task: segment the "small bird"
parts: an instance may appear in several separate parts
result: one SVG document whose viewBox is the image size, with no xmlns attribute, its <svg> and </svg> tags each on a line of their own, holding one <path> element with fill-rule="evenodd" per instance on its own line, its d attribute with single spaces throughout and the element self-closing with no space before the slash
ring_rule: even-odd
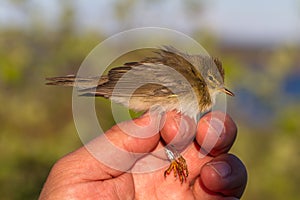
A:
<svg viewBox="0 0 300 200">
<path fill-rule="evenodd" d="M 74 75 L 46 78 L 49 81 L 47 85 L 71 86 L 76 87 L 82 96 L 100 96 L 121 104 L 135 111 L 147 111 L 158 105 L 166 111 L 176 111 L 196 119 L 197 114 L 209 111 L 214 103 L 217 94 L 222 92 L 234 97 L 234 93 L 224 87 L 224 70 L 221 63 L 218 59 L 203 55 L 194 55 L 182 52 L 171 46 L 162 46 L 164 47 L 154 50 L 154 56 L 146 57 L 140 61 L 126 63 L 121 66 L 113 68 L 105 75 L 98 77 L 77 77 Z M 178 176 L 182 184 L 188 176 L 188 169 L 185 159 L 177 152 L 176 148 L 166 145 L 165 150 L 166 154 L 171 163 L 169 167 L 164 173 L 165 177 L 173 171 L 175 178 Z"/>
</svg>

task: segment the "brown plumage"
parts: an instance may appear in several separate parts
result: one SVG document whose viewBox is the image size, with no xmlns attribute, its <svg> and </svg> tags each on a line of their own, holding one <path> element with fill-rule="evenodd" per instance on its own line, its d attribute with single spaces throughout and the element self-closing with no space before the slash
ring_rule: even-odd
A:
<svg viewBox="0 0 300 200">
<path fill-rule="evenodd" d="M 144 111 L 150 109 L 151 106 L 159 104 L 166 110 L 178 110 L 193 117 L 199 112 L 203 112 L 209 110 L 214 100 L 215 93 L 224 87 L 224 72 L 222 64 L 219 60 L 208 56 L 196 55 L 191 55 L 183 53 L 172 47 L 167 46 L 155 51 L 156 56 L 148 57 L 138 62 L 130 62 L 126 63 L 122 66 L 113 68 L 107 74 L 100 77 L 76 77 L 73 75 L 62 77 L 57 77 L 47 78 L 49 85 L 76 86 L 83 96 L 100 96 L 110 99 L 115 102 L 120 103 L 136 111 Z"/>
</svg>

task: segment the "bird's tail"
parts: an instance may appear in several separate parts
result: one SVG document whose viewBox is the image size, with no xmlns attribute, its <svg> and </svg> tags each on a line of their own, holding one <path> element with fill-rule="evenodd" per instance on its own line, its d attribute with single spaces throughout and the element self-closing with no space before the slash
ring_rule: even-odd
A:
<svg viewBox="0 0 300 200">
<path fill-rule="evenodd" d="M 54 77 L 50 77 L 45 79 L 49 82 L 47 82 L 46 85 L 51 85 L 64 86 L 75 87 L 79 89 L 79 90 L 83 90 L 96 87 L 105 83 L 108 81 L 108 77 L 107 76 L 95 77 L 86 77 L 88 78 L 77 77 L 74 75 L 66 75 L 68 76 Z"/>
</svg>

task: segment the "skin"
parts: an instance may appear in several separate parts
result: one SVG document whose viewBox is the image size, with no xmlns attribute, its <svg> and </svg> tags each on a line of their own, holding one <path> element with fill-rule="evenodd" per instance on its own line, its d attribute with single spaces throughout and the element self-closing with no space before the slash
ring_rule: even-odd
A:
<svg viewBox="0 0 300 200">
<path fill-rule="evenodd" d="M 183 137 L 197 129 L 196 136 L 194 140 L 182 154 L 188 164 L 189 170 L 189 175 L 186 181 L 182 184 L 174 178 L 173 172 L 165 178 L 163 175 L 165 168 L 159 169 L 155 171 L 146 173 L 131 173 L 116 170 L 104 165 L 91 155 L 84 146 L 60 159 L 53 167 L 49 175 L 40 195 L 40 200 L 59 199 L 183 199 L 222 200 L 237 199 L 241 197 L 245 188 L 247 180 L 247 173 L 245 167 L 237 157 L 228 153 L 235 139 L 237 131 L 237 127 L 230 117 L 220 112 L 214 112 L 214 119 L 221 119 L 225 117 L 223 125 L 223 129 L 220 135 L 216 134 L 214 126 L 220 129 L 220 124 L 212 123 L 212 128 L 210 128 L 209 120 L 213 117 L 211 112 L 201 118 L 197 125 L 189 118 L 173 112 L 169 112 L 163 116 L 161 120 L 150 120 L 149 112 L 138 119 L 133 120 L 137 125 L 146 126 L 150 123 L 159 123 L 161 130 L 149 137 L 145 138 L 139 138 L 127 135 L 117 126 L 113 127 L 105 133 L 108 139 L 115 145 L 129 152 L 150 152 L 162 148 L 162 138 L 166 144 L 173 140 L 178 131 Z M 199 159 L 200 144 L 203 144 L 204 138 L 208 141 L 217 141 L 215 147 L 205 156 Z M 133 155 L 127 156 L 123 159 L 126 164 L 127 171 L 133 168 L 140 162 L 142 157 Z M 103 142 L 102 135 L 90 142 L 88 147 L 97 147 Z M 128 121 L 121 124 L 134 128 Z M 180 126 L 180 118 L 185 122 L 185 126 Z M 102 150 L 104 155 L 107 152 Z"/>
</svg>

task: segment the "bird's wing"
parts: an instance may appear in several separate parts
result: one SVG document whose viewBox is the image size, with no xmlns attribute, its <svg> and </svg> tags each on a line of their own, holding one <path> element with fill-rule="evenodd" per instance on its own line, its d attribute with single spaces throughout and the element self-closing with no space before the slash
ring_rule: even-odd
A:
<svg viewBox="0 0 300 200">
<path fill-rule="evenodd" d="M 133 95 L 143 97 L 151 96 L 162 97 L 178 95 L 184 95 L 192 92 L 191 90 L 196 88 L 195 92 L 202 93 L 197 95 L 200 98 L 207 98 L 199 101 L 210 103 L 209 93 L 205 82 L 202 77 L 200 72 L 184 57 L 178 54 L 165 50 L 160 50 L 156 52 L 157 56 L 153 57 L 149 57 L 139 62 L 126 63 L 122 66 L 111 69 L 108 74 L 108 80 L 105 84 L 99 85 L 94 91 L 85 91 L 84 95 L 89 95 L 102 96 L 109 99 L 111 96 L 118 97 L 128 97 Z"/>
<path fill-rule="evenodd" d="M 161 64 L 145 63 L 139 63 L 135 62 L 133 63 L 125 63 L 124 66 L 114 68 L 109 71 L 107 76 L 109 80 L 103 84 L 99 84 L 96 88 L 87 89 L 82 91 L 84 96 L 101 96 L 106 98 L 110 98 L 111 96 L 118 97 L 129 97 L 134 95 L 136 97 L 165 96 L 169 96 L 179 91 L 176 88 L 176 91 L 172 91 L 171 89 L 175 90 L 175 86 L 177 81 L 176 76 L 168 75 L 167 67 Z"/>
</svg>

